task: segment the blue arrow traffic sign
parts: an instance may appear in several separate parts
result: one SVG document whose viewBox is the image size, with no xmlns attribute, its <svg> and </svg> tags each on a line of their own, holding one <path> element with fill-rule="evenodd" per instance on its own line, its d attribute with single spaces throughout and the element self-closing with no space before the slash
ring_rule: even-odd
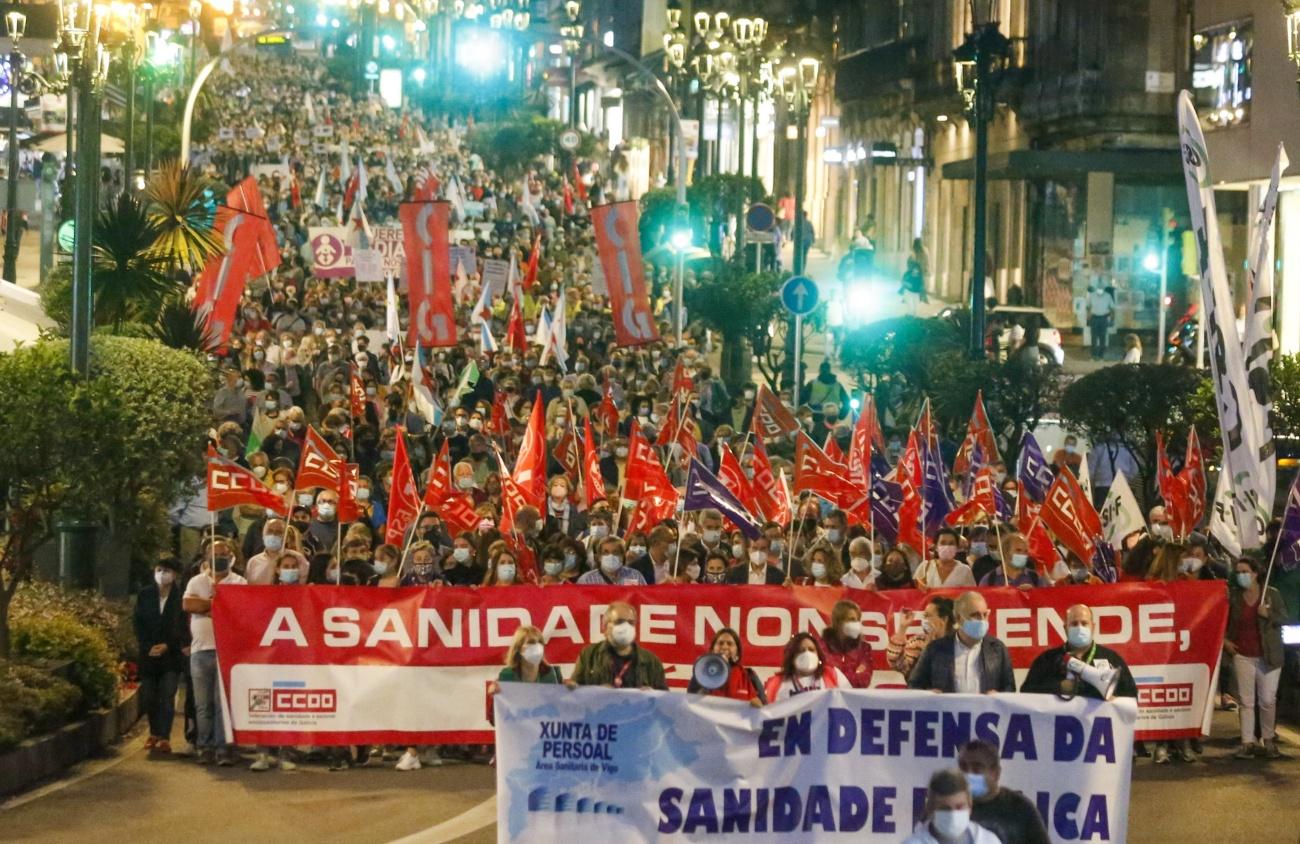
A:
<svg viewBox="0 0 1300 844">
<path fill-rule="evenodd" d="M 813 311 L 819 303 L 819 290 L 815 280 L 805 276 L 793 276 L 784 283 L 781 289 L 781 299 L 785 308 L 794 316 L 805 316 Z"/>
</svg>

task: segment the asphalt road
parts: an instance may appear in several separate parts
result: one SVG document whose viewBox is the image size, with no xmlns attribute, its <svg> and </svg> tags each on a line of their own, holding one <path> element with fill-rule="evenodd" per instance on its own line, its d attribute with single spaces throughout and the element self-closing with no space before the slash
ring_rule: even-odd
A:
<svg viewBox="0 0 1300 844">
<path fill-rule="evenodd" d="M 457 764 L 400 774 L 387 765 L 334 773 L 311 763 L 293 772 L 252 773 L 244 768 L 203 768 L 183 759 L 150 760 L 138 733 L 109 757 L 89 763 L 61 780 L 0 805 L 0 840 L 30 842 L 144 843 L 164 840 L 200 843 L 237 840 L 291 842 L 336 841 L 415 844 L 495 841 L 494 770 L 486 765 Z M 1296 844 L 1300 839 L 1300 752 L 1293 740 L 1283 761 L 1233 760 L 1235 715 L 1219 712 L 1202 761 L 1154 766 L 1149 759 L 1137 760 L 1134 771 L 1128 840 L 1134 844 L 1174 844 L 1232 842 L 1255 844 Z M 1008 768 L 1009 785 L 1015 787 L 1014 769 Z"/>
</svg>

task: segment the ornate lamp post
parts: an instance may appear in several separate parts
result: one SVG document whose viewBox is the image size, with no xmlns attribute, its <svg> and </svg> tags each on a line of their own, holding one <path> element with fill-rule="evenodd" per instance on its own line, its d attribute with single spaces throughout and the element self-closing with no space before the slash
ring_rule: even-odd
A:
<svg viewBox="0 0 1300 844">
<path fill-rule="evenodd" d="M 561 28 L 564 51 L 569 61 L 569 83 L 568 90 L 569 108 L 568 123 L 571 128 L 577 128 L 579 111 L 576 90 L 578 59 L 585 28 L 581 20 L 581 3 L 577 0 L 566 0 L 564 7 L 567 22 Z"/>
<path fill-rule="evenodd" d="M 8 120 L 7 149 L 6 208 L 7 220 L 3 262 L 3 278 L 17 284 L 16 263 L 19 246 L 20 227 L 17 223 L 19 154 L 17 131 L 18 125 L 20 81 L 24 60 L 18 46 L 25 33 L 26 15 L 17 11 L 10 11 L 5 18 L 6 32 L 12 44 L 9 59 L 9 80 L 10 96 Z"/>
<path fill-rule="evenodd" d="M 1297 68 L 1297 84 L 1300 88 L 1300 0 L 1282 0 L 1283 12 L 1286 20 L 1288 44 L 1288 56 Z"/>
<path fill-rule="evenodd" d="M 997 8 L 996 0 L 972 0 L 973 28 L 962 45 L 953 54 L 959 69 L 974 68 L 972 85 L 965 85 L 965 73 L 960 74 L 964 92 L 969 92 L 967 100 L 974 124 L 976 140 L 974 184 L 973 266 L 970 299 L 971 313 L 969 355 L 976 360 L 985 355 L 984 339 L 986 316 L 986 299 L 985 282 L 987 267 L 986 227 L 988 127 L 995 108 L 999 65 L 1007 53 L 1009 41 L 1000 31 L 995 15 Z"/>
<path fill-rule="evenodd" d="M 796 64 L 787 65 L 782 68 L 780 76 L 782 93 L 788 106 L 794 113 L 797 126 L 796 179 L 795 187 L 794 256 L 793 268 L 796 275 L 803 274 L 805 267 L 804 252 L 805 254 L 803 215 L 806 173 L 807 143 L 807 125 L 811 110 L 811 102 L 819 77 L 820 61 L 813 57 L 799 58 Z"/>
</svg>

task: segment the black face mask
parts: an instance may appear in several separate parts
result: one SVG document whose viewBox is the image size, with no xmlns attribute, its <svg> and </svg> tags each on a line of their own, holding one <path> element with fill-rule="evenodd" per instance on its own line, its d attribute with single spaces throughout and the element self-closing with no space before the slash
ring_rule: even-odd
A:
<svg viewBox="0 0 1300 844">
<path fill-rule="evenodd" d="M 292 521 L 291 525 L 297 529 L 300 533 L 306 531 L 310 525 L 310 521 Z"/>
<path fill-rule="evenodd" d="M 725 573 L 716 574 L 706 573 L 701 576 L 701 582 L 711 584 L 721 584 L 725 582 Z"/>
<path fill-rule="evenodd" d="M 226 556 L 218 556 L 213 558 L 213 567 L 216 572 L 223 573 L 229 571 L 232 561 L 230 557 Z"/>
</svg>

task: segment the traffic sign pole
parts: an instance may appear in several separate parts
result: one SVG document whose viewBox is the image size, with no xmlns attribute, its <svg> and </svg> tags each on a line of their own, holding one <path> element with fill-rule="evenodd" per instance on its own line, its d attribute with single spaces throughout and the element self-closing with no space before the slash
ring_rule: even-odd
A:
<svg viewBox="0 0 1300 844">
<path fill-rule="evenodd" d="M 794 320 L 794 350 L 792 400 L 793 407 L 797 410 L 800 404 L 801 382 L 800 372 L 801 366 L 802 342 L 802 315 L 796 314 Z"/>
<path fill-rule="evenodd" d="M 792 370 L 794 387 L 792 392 L 793 402 L 797 408 L 799 402 L 799 393 L 801 385 L 802 325 L 803 317 L 813 311 L 820 302 L 819 288 L 814 280 L 805 276 L 795 275 L 788 279 L 783 285 L 780 292 L 782 304 L 794 317 L 794 337 Z"/>
</svg>

